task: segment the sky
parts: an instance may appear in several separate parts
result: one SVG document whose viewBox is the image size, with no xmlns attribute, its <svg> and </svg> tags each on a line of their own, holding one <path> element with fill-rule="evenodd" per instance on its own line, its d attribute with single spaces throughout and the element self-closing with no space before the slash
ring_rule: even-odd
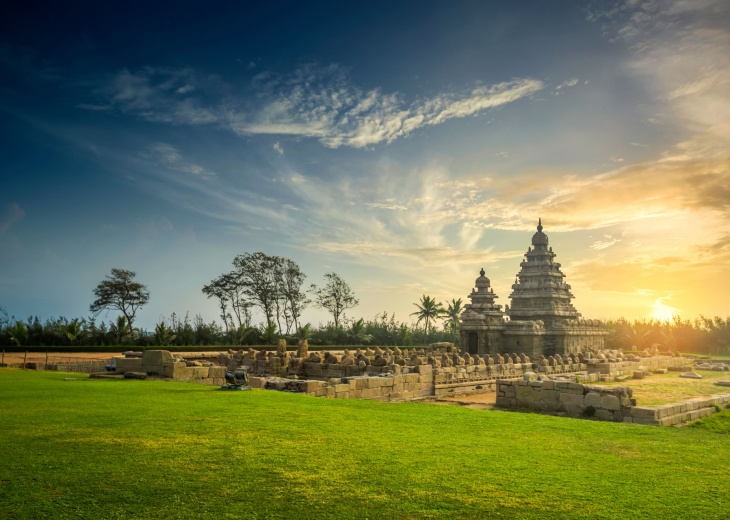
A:
<svg viewBox="0 0 730 520">
<path fill-rule="evenodd" d="M 94 288 L 114 267 L 133 270 L 152 296 L 139 312 L 137 325 L 149 329 L 172 313 L 218 317 L 217 305 L 202 294 L 202 286 L 231 268 L 235 255 L 259 251 L 296 260 L 311 283 L 322 284 L 325 272 L 336 272 L 349 283 L 360 302 L 347 316 L 371 318 L 385 310 L 406 322 L 424 293 L 442 302 L 467 298 L 482 267 L 504 306 L 539 218 L 575 295 L 574 304 L 584 317 L 604 319 L 730 315 L 730 3 L 724 0 L 636 0 L 601 2 L 389 1 L 388 2 L 122 2 L 6 2 L 0 9 L 0 306 L 17 317 L 88 316 Z M 327 312 L 310 306 L 303 314 L 304 322 L 326 323 Z"/>
</svg>

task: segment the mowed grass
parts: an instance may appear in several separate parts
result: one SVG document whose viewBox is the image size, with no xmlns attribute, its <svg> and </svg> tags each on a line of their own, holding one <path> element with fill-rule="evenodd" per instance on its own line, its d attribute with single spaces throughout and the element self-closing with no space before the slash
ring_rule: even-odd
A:
<svg viewBox="0 0 730 520">
<path fill-rule="evenodd" d="M 509 412 L 486 411 L 415 403 L 390 404 L 363 400 L 332 400 L 270 391 L 226 392 L 196 384 L 123 380 L 62 380 L 67 374 L 0 370 L 0 439 L 3 461 L 0 467 L 0 518 L 161 518 L 206 519 L 277 518 L 297 519 L 398 518 L 727 518 L 730 507 L 730 437 L 702 428 L 667 428 L 606 423 Z"/>
<path fill-rule="evenodd" d="M 694 369 L 694 371 L 703 376 L 703 379 L 680 378 L 680 372 L 668 372 L 664 374 L 657 374 L 640 379 L 631 379 L 621 382 L 588 383 L 610 386 L 631 386 L 634 390 L 633 398 L 636 398 L 638 406 L 653 406 L 684 401 L 697 397 L 703 397 L 721 394 L 730 394 L 730 388 L 717 385 L 717 381 L 730 381 L 730 372 L 724 371 L 715 371 Z"/>
</svg>

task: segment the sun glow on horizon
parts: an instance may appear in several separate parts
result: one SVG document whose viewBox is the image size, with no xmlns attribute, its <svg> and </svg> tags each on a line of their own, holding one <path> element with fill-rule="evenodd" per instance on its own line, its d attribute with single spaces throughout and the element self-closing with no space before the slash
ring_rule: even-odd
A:
<svg viewBox="0 0 730 520">
<path fill-rule="evenodd" d="M 674 316 L 679 314 L 679 309 L 674 308 L 669 306 L 662 303 L 662 298 L 658 298 L 653 305 L 653 311 L 651 317 L 660 321 L 668 321 L 672 320 Z"/>
</svg>

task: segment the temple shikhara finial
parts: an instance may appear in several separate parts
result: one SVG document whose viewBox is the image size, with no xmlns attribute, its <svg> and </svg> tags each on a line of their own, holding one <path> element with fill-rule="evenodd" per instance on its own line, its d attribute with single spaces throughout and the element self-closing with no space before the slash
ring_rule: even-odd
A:
<svg viewBox="0 0 730 520">
<path fill-rule="evenodd" d="M 523 353 L 533 357 L 575 354 L 579 352 L 603 349 L 607 332 L 605 325 L 598 320 L 585 320 L 572 304 L 573 295 L 552 249 L 547 235 L 542 232 L 543 228 L 540 216 L 536 232 L 532 238 L 532 247 L 528 248 L 509 297 L 512 303 L 503 310 L 495 301 L 497 297 L 482 269 L 475 283 L 476 288 L 469 296 L 471 303 L 465 305 L 465 310 L 461 317 L 460 331 L 462 348 L 470 354 L 486 355 Z"/>
</svg>

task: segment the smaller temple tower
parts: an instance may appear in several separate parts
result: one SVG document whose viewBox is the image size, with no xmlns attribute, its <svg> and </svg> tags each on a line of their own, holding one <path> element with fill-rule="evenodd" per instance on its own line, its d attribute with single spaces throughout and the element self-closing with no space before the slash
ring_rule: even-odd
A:
<svg viewBox="0 0 730 520">
<path fill-rule="evenodd" d="M 471 354 L 497 354 L 500 350 L 501 334 L 504 329 L 504 313 L 501 309 L 501 305 L 494 303 L 498 297 L 490 286 L 490 280 L 485 275 L 483 267 L 480 272 L 480 277 L 475 280 L 475 288 L 469 296 L 471 303 L 465 305 L 465 309 L 461 316 L 460 336 L 462 348 Z"/>
</svg>

